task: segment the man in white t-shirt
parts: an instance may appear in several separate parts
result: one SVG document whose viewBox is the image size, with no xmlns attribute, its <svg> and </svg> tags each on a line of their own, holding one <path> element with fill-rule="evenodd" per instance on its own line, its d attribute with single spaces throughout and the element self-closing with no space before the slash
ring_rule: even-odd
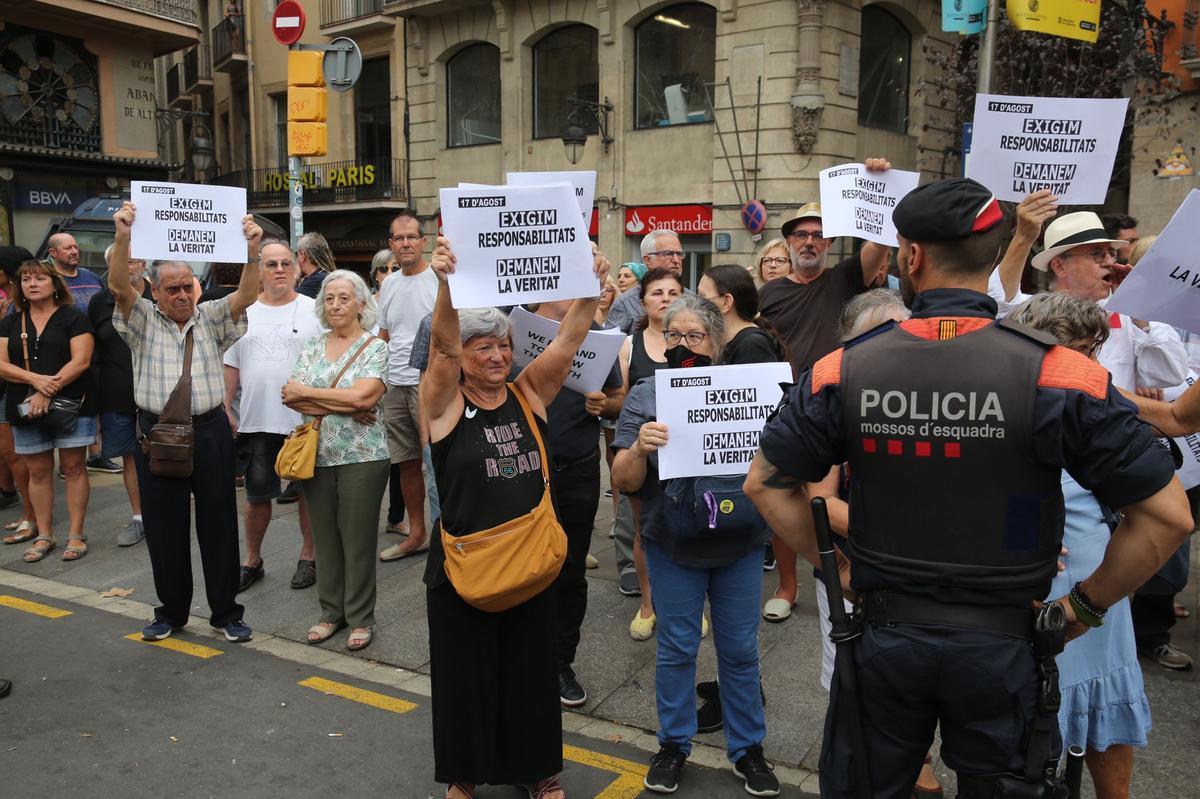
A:
<svg viewBox="0 0 1200 799">
<path fill-rule="evenodd" d="M 403 210 L 392 220 L 388 243 L 401 270 L 391 274 L 381 289 L 379 305 L 379 337 L 389 343 L 388 391 L 385 397 L 385 414 L 391 463 L 398 465 L 402 493 L 409 516 L 409 536 L 403 543 L 391 546 L 380 553 L 380 559 L 386 561 L 398 560 L 428 550 L 424 511 L 425 489 L 422 471 L 422 451 L 424 443 L 418 400 L 419 371 L 409 366 L 410 354 L 421 320 L 433 310 L 438 288 L 436 275 L 423 258 L 424 240 L 420 221 L 412 210 Z"/>
<path fill-rule="evenodd" d="M 245 475 L 246 507 L 244 520 L 246 547 L 238 591 L 243 591 L 265 575 L 261 548 L 271 517 L 271 502 L 281 494 L 281 482 L 274 469 L 275 459 L 287 435 L 301 422 L 301 415 L 281 404 L 280 396 L 306 340 L 321 333 L 314 311 L 315 300 L 295 292 L 297 262 L 286 242 L 264 242 L 261 248 L 262 284 L 257 301 L 247 308 L 247 332 L 224 355 L 225 408 L 237 438 L 237 455 L 241 473 Z M 301 490 L 299 501 L 299 516 L 302 538 L 299 560 L 290 584 L 293 589 L 307 588 L 316 582 L 315 553 L 307 506 Z M 236 414 L 233 405 L 241 389 Z"/>
</svg>

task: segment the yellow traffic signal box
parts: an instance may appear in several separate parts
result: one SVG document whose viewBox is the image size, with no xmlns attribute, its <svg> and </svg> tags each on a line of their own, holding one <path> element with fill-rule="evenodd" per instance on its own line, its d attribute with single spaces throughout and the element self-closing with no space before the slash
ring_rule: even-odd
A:
<svg viewBox="0 0 1200 799">
<path fill-rule="evenodd" d="M 327 152 L 328 132 L 325 122 L 327 118 L 327 95 L 322 70 L 323 52 L 315 51 L 289 50 L 288 55 L 288 156 L 325 156 Z"/>
</svg>

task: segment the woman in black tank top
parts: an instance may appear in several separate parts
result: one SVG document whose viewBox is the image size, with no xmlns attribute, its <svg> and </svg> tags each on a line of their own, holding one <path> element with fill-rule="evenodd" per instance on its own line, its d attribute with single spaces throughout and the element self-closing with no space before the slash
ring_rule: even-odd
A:
<svg viewBox="0 0 1200 799">
<path fill-rule="evenodd" d="M 554 341 L 524 369 L 513 384 L 506 383 L 512 364 L 511 326 L 499 309 L 455 311 L 445 277 L 454 271 L 454 256 L 446 239 L 439 239 L 431 264 L 440 282 L 433 317 L 429 365 L 422 382 L 422 408 L 428 421 L 435 478 L 443 505 L 442 528 L 452 537 L 468 535 L 523 516 L 540 503 L 547 488 L 541 468 L 546 457 L 514 392 L 519 392 L 539 428 L 545 428 L 546 409 L 560 389 L 570 369 L 572 357 L 583 342 L 598 304 L 597 298 L 574 300 Z M 448 784 L 447 799 L 470 799 L 479 783 L 524 785 L 540 799 L 565 799 L 557 776 L 562 768 L 561 712 L 557 684 L 555 601 L 552 587 L 507 610 L 487 613 L 465 602 L 445 575 L 443 543 L 433 541 L 425 574 L 430 645 L 435 780 Z M 610 264 L 597 252 L 594 264 L 601 288 Z"/>
<path fill-rule="evenodd" d="M 645 314 L 634 326 L 634 331 L 623 347 L 619 357 L 626 396 L 634 385 L 667 365 L 666 360 L 663 322 L 668 308 L 683 292 L 683 285 L 679 275 L 664 267 L 656 267 L 645 274 L 639 289 Z M 654 614 L 651 596 L 651 590 L 637 523 L 641 514 L 641 503 L 636 497 L 628 497 L 633 512 L 627 517 L 618 513 L 613 536 L 625 541 L 632 541 L 631 547 L 640 593 L 640 607 L 630 626 L 630 633 L 634 640 L 645 640 L 653 633 Z M 633 530 L 627 529 L 626 518 L 632 518 Z"/>
</svg>

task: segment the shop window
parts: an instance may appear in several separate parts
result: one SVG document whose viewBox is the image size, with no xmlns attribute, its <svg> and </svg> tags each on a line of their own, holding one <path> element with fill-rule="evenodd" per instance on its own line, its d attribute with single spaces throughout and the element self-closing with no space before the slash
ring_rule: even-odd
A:
<svg viewBox="0 0 1200 799">
<path fill-rule="evenodd" d="M 467 47 L 446 62 L 447 132 L 447 147 L 457 147 L 501 142 L 500 52 L 498 47 L 486 42 Z"/>
<path fill-rule="evenodd" d="M 907 134 L 911 44 L 911 36 L 907 29 L 895 16 L 874 5 L 864 7 L 861 14 L 860 67 L 858 119 L 859 125 Z"/>
<path fill-rule="evenodd" d="M 585 25 L 571 25 L 553 30 L 534 46 L 534 138 L 556 138 L 563 134 L 571 108 L 567 98 L 573 95 L 580 99 L 599 102 L 598 34 L 595 29 Z M 587 134 L 594 134 L 599 130 L 594 114 L 580 113 L 573 122 Z"/>
<path fill-rule="evenodd" d="M 389 58 L 380 58 L 364 61 L 361 75 L 354 88 L 354 96 L 356 135 L 356 158 L 359 163 L 383 165 L 390 164 L 391 154 L 391 87 Z"/>
<path fill-rule="evenodd" d="M 645 128 L 710 121 L 712 117 L 706 95 L 706 84 L 714 81 L 716 11 L 712 7 L 699 4 L 683 4 L 666 8 L 648 18 L 636 28 L 635 83 L 636 127 Z"/>
</svg>

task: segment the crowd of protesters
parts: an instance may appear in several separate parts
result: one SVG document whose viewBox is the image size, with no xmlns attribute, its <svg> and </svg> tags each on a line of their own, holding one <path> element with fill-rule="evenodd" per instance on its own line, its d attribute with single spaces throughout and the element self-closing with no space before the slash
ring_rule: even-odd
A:
<svg viewBox="0 0 1200 799">
<path fill-rule="evenodd" d="M 845 342 L 907 318 L 910 302 L 889 247 L 867 242 L 832 267 L 819 203 L 799 207 L 749 263 L 712 266 L 689 288 L 679 237 L 669 229 L 651 231 L 641 242 L 641 260 L 614 269 L 596 252 L 597 297 L 529 307 L 562 327 L 559 338 L 523 370 L 514 368 L 509 309 L 454 310 L 446 278 L 456 268 L 452 241 L 428 239 L 415 212 L 398 213 L 366 276 L 339 268 L 320 233 L 306 234 L 296 248 L 269 239 L 246 217 L 247 264 L 218 266 L 204 296 L 186 262 L 137 262 L 128 253 L 135 208 L 127 203 L 117 214 L 106 285 L 79 264 L 78 247 L 67 233 L 52 237 L 47 262 L 18 247 L 0 247 L 0 380 L 0 508 L 16 508 L 2 543 L 27 546 L 22 559 L 35 564 L 62 546 L 62 560 L 80 560 L 90 549 L 87 521 L 90 470 L 122 474 L 131 514 L 112 542 L 126 548 L 146 539 L 160 604 L 143 637 L 160 640 L 186 625 L 192 592 L 189 494 L 196 498 L 196 528 L 212 622 L 231 642 L 251 639 L 238 597 L 267 575 L 264 544 L 274 501 L 298 501 L 301 546 L 290 587 L 318 589 L 308 644 L 323 644 L 348 627 L 347 649 L 364 650 L 374 638 L 377 564 L 424 555 L 432 673 L 435 774 L 451 799 L 471 798 L 479 784 L 518 784 L 536 799 L 563 799 L 560 709 L 588 702 L 573 666 L 588 598 L 584 570 L 602 489 L 601 459 L 609 463 L 618 591 L 640 600 L 628 629 L 633 640 L 657 639 L 656 690 L 660 746 L 644 781 L 651 791 L 674 792 L 696 733 L 725 729 L 728 757 L 750 794 L 772 797 L 780 788 L 762 751 L 766 730 L 758 641 L 760 621 L 783 623 L 798 605 L 798 553 L 765 525 L 720 540 L 679 537 L 665 518 L 656 456 L 668 433 L 655 417 L 655 371 L 696 366 L 788 362 L 797 378 Z M 1196 395 L 1165 404 L 1162 393 L 1200 372 L 1200 342 L 1194 334 L 1104 310 L 1108 296 L 1148 246 L 1131 217 L 1058 212 L 1057 197 L 1038 191 L 1016 207 L 1011 243 L 996 257 L 985 305 L 1100 363 L 1145 418 L 1172 436 L 1200 428 Z M 1134 747 L 1146 746 L 1150 717 L 1138 656 L 1167 669 L 1191 669 L 1191 657 L 1171 642 L 1171 626 L 1187 611 L 1172 601 L 1187 579 L 1187 544 L 1152 581 L 1110 609 L 1111 623 L 1060 655 L 1063 695 L 1060 724 L 1065 743 L 1082 745 L 1100 799 L 1128 796 Z M 557 579 L 511 609 L 489 613 L 470 604 L 447 574 L 443 545 L 510 522 L 550 499 L 568 545 Z M 1111 510 L 1063 471 L 1067 533 L 1054 598 L 1097 567 L 1116 521 Z M 158 474 L 140 443 L 179 400 L 189 402 L 198 470 L 183 479 Z M 562 387 L 573 353 L 590 328 L 618 327 L 627 337 L 602 391 L 584 395 Z M 274 468 L 289 431 L 313 418 L 322 420 L 313 478 L 285 486 Z M 828 498 L 834 533 L 847 534 L 847 475 L 837 467 L 809 493 Z M 696 654 L 711 625 L 719 680 L 696 685 Z M 1048 274 L 1052 291 L 1031 297 L 1020 288 L 1029 265 Z M 914 796 L 942 795 L 927 760 L 911 788 Z M 64 481 L 68 530 L 55 535 L 55 474 Z M 244 549 L 239 548 L 235 484 L 244 488 Z M 834 653 L 826 635 L 821 683 L 829 689 Z M 760 607 L 764 571 L 778 571 L 777 588 Z M 826 595 L 815 581 L 823 631 L 828 632 Z M 388 544 L 377 544 L 385 496 Z M 868 159 L 868 169 L 890 169 L 885 159 Z"/>
</svg>

